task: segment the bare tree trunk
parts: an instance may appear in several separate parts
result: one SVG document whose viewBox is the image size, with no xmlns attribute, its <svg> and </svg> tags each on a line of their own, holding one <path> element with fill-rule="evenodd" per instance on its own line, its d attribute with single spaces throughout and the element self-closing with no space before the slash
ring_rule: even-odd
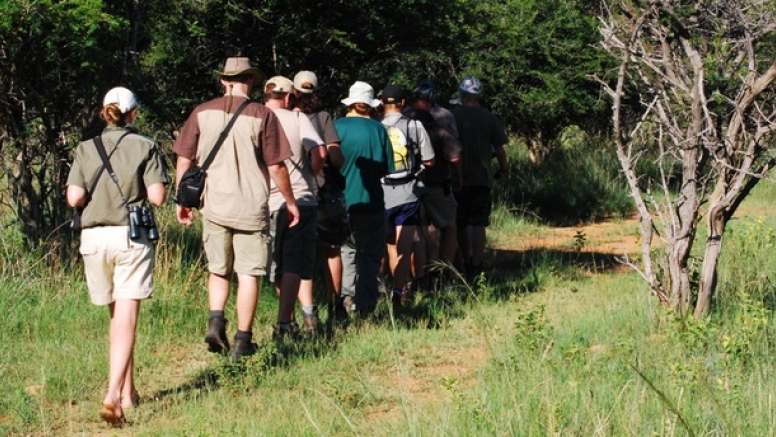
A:
<svg viewBox="0 0 776 437">
<path fill-rule="evenodd" d="M 630 2 L 617 2 L 605 18 L 602 30 L 604 48 L 621 62 L 614 87 L 610 81 L 599 80 L 614 101 L 613 121 L 619 159 L 641 218 L 643 268 L 640 272 L 654 290 L 669 289 L 669 305 L 685 315 L 693 311 L 694 274 L 700 273 L 694 317 L 703 317 L 709 313 L 714 295 L 723 235 L 727 224 L 741 202 L 776 163 L 771 137 L 776 130 L 772 84 L 776 81 L 776 60 L 770 47 L 757 44 L 770 39 L 776 28 L 776 15 L 770 4 L 745 0 L 734 0 L 727 2 L 698 2 L 693 5 L 663 1 L 635 5 Z M 709 234 L 700 271 L 689 261 L 705 201 L 709 206 L 706 216 Z M 648 250 L 653 233 L 661 237 L 665 244 L 665 274 L 656 280 L 648 258 L 656 255 Z M 628 109 L 642 111 L 639 119 L 622 117 L 626 84 L 637 95 L 639 104 Z M 636 173 L 638 159 L 648 157 L 658 166 L 660 177 Z M 682 184 L 678 192 L 672 189 L 669 176 L 676 168 L 681 168 Z M 737 34 L 717 34 L 719 28 L 736 28 Z M 771 63 L 763 74 L 763 56 Z M 656 187 L 662 191 L 658 197 L 651 192 Z M 713 74 L 716 80 L 708 80 L 706 74 Z M 646 229 L 654 223 L 656 230 Z M 714 83 L 726 83 L 724 88 Z"/>
<path fill-rule="evenodd" d="M 710 311 L 713 298 L 716 287 L 718 262 L 721 254 L 723 234 L 728 220 L 722 209 L 715 205 L 709 213 L 709 234 L 706 244 L 699 285 L 698 296 L 695 308 L 694 315 L 696 318 L 705 317 Z"/>
</svg>

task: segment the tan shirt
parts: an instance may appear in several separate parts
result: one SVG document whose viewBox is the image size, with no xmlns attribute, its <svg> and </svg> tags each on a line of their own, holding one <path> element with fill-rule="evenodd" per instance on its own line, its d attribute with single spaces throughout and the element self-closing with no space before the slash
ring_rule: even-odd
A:
<svg viewBox="0 0 776 437">
<path fill-rule="evenodd" d="M 281 163 L 292 155 L 288 141 L 277 118 L 271 110 L 257 101 L 248 105 L 239 116 L 207 171 L 203 200 L 202 215 L 209 220 L 223 226 L 246 231 L 264 230 L 268 228 L 269 213 L 268 202 L 270 185 L 267 166 Z M 218 137 L 229 121 L 232 114 L 248 96 L 235 94 L 232 98 L 226 96 L 217 98 L 197 106 L 187 120 L 173 146 L 173 151 L 180 156 L 202 163 L 212 149 Z M 229 112 L 225 111 L 231 100 Z"/>
<path fill-rule="evenodd" d="M 316 191 L 316 183 L 310 167 L 309 153 L 315 148 L 323 145 L 323 141 L 310 121 L 307 115 L 301 112 L 284 109 L 275 109 L 273 110 L 280 120 L 290 144 L 294 156 L 285 161 L 294 198 L 299 206 L 317 206 Z M 269 203 L 271 212 L 285 207 L 285 199 L 272 180 Z"/>
</svg>

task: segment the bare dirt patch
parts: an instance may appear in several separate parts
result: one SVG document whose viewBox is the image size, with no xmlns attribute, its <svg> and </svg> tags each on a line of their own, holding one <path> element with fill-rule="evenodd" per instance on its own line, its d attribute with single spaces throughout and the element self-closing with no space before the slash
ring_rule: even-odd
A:
<svg viewBox="0 0 776 437">
<path fill-rule="evenodd" d="M 493 247 L 522 251 L 537 249 L 545 249 L 562 251 L 593 252 L 618 256 L 626 254 L 635 254 L 640 252 L 640 246 L 638 230 L 638 220 L 635 216 L 624 220 L 608 221 L 583 225 L 563 227 L 552 227 L 544 229 L 541 236 L 527 235 L 507 247 L 497 244 Z"/>
</svg>

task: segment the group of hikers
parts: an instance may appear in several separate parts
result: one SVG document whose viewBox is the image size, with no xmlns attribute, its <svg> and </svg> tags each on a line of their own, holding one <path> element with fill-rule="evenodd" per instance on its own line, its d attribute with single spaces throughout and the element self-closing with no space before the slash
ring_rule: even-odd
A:
<svg viewBox="0 0 776 437">
<path fill-rule="evenodd" d="M 492 182 L 507 170 L 506 135 L 498 118 L 480 106 L 481 82 L 472 76 L 463 79 L 449 110 L 440 105 L 433 81 L 422 80 L 407 90 L 396 84 L 386 84 L 377 95 L 370 84 L 356 80 L 343 101 L 344 115 L 335 117 L 321 109 L 318 77 L 311 71 L 300 71 L 292 78 L 277 75 L 265 81 L 246 57 L 227 58 L 223 69 L 216 72 L 225 94 L 195 107 L 171 146 L 177 157 L 175 173 L 177 222 L 185 226 L 194 225 L 198 211 L 209 274 L 207 284 L 210 314 L 205 339 L 208 350 L 239 360 L 256 352 L 252 330 L 262 276 L 268 276 L 280 298 L 274 339 L 293 338 L 300 331 L 317 329 L 318 313 L 313 291 L 316 255 L 322 253 L 326 287 L 334 303 L 331 317 L 367 317 L 375 311 L 381 292 L 390 297 L 396 312 L 417 288 L 444 288 L 454 268 L 470 279 L 480 275 L 492 202 Z M 115 87 L 104 96 L 101 117 L 108 125 L 101 135 L 81 143 L 75 151 L 66 194 L 68 203 L 80 211 L 80 245 L 91 302 L 110 308 L 109 382 L 100 414 L 104 421 L 117 426 L 125 422 L 124 411 L 135 407 L 140 399 L 134 383 L 134 342 L 140 303 L 153 294 L 154 241 L 158 236 L 151 207 L 165 203 L 169 182 L 162 153 L 152 140 L 139 134 L 132 125 L 138 114 L 138 102 L 129 88 Z M 225 311 L 233 278 L 237 279 L 236 330 L 230 345 Z M 194 184 L 195 202 L 187 198 L 191 176 L 206 173 Z M 262 104 L 250 98 L 256 87 L 262 87 Z M 296 301 L 301 306 L 301 321 L 296 321 Z"/>
</svg>

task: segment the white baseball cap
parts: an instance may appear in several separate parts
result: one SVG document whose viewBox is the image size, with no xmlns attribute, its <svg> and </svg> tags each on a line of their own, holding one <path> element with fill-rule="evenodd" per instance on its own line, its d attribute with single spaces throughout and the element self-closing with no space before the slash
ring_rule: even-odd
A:
<svg viewBox="0 0 776 437">
<path fill-rule="evenodd" d="M 138 104 L 135 95 L 128 89 L 124 87 L 115 87 L 108 91 L 105 96 L 103 102 L 103 106 L 107 106 L 111 104 L 116 104 L 121 112 L 122 114 L 127 113 L 138 106 Z"/>
<path fill-rule="evenodd" d="M 318 79 L 315 73 L 311 71 L 301 71 L 295 75 L 293 83 L 294 88 L 302 93 L 311 93 L 318 88 Z"/>
</svg>

